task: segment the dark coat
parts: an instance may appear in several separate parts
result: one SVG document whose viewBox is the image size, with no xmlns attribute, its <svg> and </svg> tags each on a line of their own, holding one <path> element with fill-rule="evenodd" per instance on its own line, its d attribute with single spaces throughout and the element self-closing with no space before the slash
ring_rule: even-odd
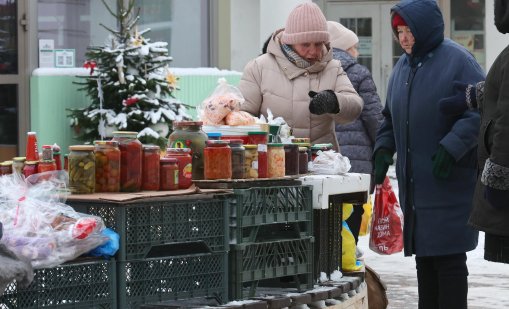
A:
<svg viewBox="0 0 509 309">
<path fill-rule="evenodd" d="M 405 54 L 401 56 L 394 68 L 389 81 L 386 104 L 383 112 L 385 119 L 377 135 L 375 149 L 384 148 L 397 152 L 396 172 L 398 177 L 400 203 L 405 216 L 404 229 L 405 255 L 436 256 L 460 253 L 474 249 L 477 245 L 478 232 L 467 225 L 476 178 L 476 155 L 477 137 L 479 130 L 479 116 L 477 112 L 468 111 L 459 116 L 447 116 L 440 112 L 438 102 L 442 98 L 454 95 L 453 82 L 475 83 L 484 79 L 484 73 L 473 57 L 465 48 L 450 40 L 444 40 L 444 25 L 442 15 L 435 0 L 407 0 L 395 5 L 391 11 L 396 12 L 406 21 L 415 38 L 412 55 Z M 432 172 L 432 157 L 436 152 L 440 144 L 455 158 L 456 162 L 449 178 L 445 180 L 437 179 Z"/>
<path fill-rule="evenodd" d="M 383 107 L 377 92 L 376 86 L 372 78 L 371 72 L 364 66 L 360 64 L 347 52 L 341 49 L 333 48 L 333 55 L 334 59 L 338 59 L 351 82 L 354 88 L 364 101 L 364 106 L 360 116 L 354 122 L 345 125 L 337 124 L 335 128 L 336 134 L 340 147 L 341 154 L 349 158 L 351 165 L 351 172 L 364 173 L 373 175 L 373 168 L 372 155 L 377 131 L 381 124 L 383 119 L 382 112 Z"/>
<path fill-rule="evenodd" d="M 481 176 L 477 182 L 474 198 L 474 207 L 469 221 L 472 226 L 487 233 L 509 237 L 509 199 L 506 207 L 502 209 L 494 209 L 484 197 L 485 185 L 502 190 L 509 190 L 509 45 L 499 55 L 491 67 L 484 85 L 484 99 L 479 104 L 481 115 L 481 131 L 479 137 L 478 164 Z M 488 163 L 485 167 L 486 160 Z"/>
</svg>

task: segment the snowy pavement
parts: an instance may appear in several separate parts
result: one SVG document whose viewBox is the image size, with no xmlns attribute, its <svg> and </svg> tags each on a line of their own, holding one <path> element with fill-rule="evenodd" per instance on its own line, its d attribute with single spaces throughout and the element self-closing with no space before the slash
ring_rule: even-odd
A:
<svg viewBox="0 0 509 309">
<path fill-rule="evenodd" d="M 476 249 L 468 253 L 467 263 L 470 274 L 468 278 L 469 283 L 468 306 L 469 309 L 482 309 L 509 308 L 509 264 L 495 263 L 487 261 L 483 259 L 484 249 L 484 234 L 480 232 L 479 239 L 479 244 Z M 369 249 L 369 236 L 364 236 L 359 238 L 359 246 L 364 252 L 364 257 L 365 263 L 374 269 L 380 276 L 387 286 L 387 291 L 390 309 L 416 309 L 418 296 L 417 291 L 417 283 L 414 257 L 404 257 L 402 253 L 386 256 L 379 255 Z M 395 185 L 393 180 L 393 187 L 397 191 L 397 184 Z"/>
</svg>

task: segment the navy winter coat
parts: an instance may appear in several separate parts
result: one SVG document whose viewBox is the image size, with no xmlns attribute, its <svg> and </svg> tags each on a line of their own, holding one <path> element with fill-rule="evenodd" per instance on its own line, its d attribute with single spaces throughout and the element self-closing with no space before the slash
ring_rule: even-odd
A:
<svg viewBox="0 0 509 309">
<path fill-rule="evenodd" d="M 381 124 L 383 119 L 382 112 L 383 107 L 370 71 L 364 66 L 360 64 L 347 52 L 341 49 L 333 48 L 333 55 L 334 59 L 338 59 L 351 82 L 354 88 L 364 101 L 364 106 L 360 116 L 352 123 L 343 125 L 337 124 L 335 128 L 336 134 L 340 147 L 341 154 L 349 158 L 351 165 L 351 172 L 373 174 L 374 170 L 372 159 L 372 155 L 377 131 Z"/>
<path fill-rule="evenodd" d="M 454 95 L 453 80 L 473 84 L 484 79 L 484 73 L 471 54 L 463 47 L 448 39 L 444 39 L 444 24 L 442 15 L 435 0 L 405 0 L 394 6 L 390 12 L 396 12 L 405 20 L 415 38 L 412 54 L 403 54 L 395 66 L 389 82 L 386 106 L 383 112 L 385 119 L 377 135 L 375 150 L 385 148 L 397 152 L 396 170 L 398 179 L 400 203 L 405 214 L 404 231 L 405 255 L 436 256 L 462 253 L 474 249 L 477 245 L 478 233 L 467 225 L 476 179 L 476 155 L 480 118 L 477 112 L 468 111 L 459 116 L 447 116 L 440 112 L 438 102 L 442 98 Z M 455 158 L 456 162 L 448 179 L 443 180 L 435 178 L 432 172 L 432 157 L 436 152 L 440 144 Z"/>
</svg>

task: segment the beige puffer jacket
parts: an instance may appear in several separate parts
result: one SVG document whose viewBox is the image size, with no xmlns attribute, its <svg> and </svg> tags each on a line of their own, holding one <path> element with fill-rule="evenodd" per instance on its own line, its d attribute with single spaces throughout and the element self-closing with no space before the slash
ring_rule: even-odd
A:
<svg viewBox="0 0 509 309">
<path fill-rule="evenodd" d="M 278 30 L 273 36 L 268 46 L 267 53 L 256 58 L 248 63 L 245 68 L 238 87 L 246 100 L 241 106 L 241 110 L 246 111 L 255 116 L 262 114 L 266 117 L 269 108 L 275 117 L 282 116 L 293 130 L 293 136 L 298 137 L 307 137 L 311 139 L 311 143 L 332 143 L 337 151 L 339 148 L 334 129 L 335 122 L 342 124 L 355 120 L 361 113 L 363 106 L 363 102 L 354 89 L 346 74 L 343 70 L 339 61 L 332 59 L 332 50 L 327 50 L 324 46 L 324 58 L 306 69 L 300 69 L 287 59 L 281 49 L 279 40 L 282 30 Z M 313 115 L 309 111 L 310 98 L 307 93 L 311 90 L 317 92 L 324 90 L 334 90 L 338 99 L 340 112 L 336 114 Z"/>
</svg>

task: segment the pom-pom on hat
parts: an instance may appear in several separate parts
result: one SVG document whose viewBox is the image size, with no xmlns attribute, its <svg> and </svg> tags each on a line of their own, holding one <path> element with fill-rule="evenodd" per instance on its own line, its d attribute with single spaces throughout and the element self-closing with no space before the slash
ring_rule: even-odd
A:
<svg viewBox="0 0 509 309">
<path fill-rule="evenodd" d="M 357 35 L 352 31 L 341 24 L 337 22 L 331 21 L 327 21 L 328 28 L 330 36 L 330 46 L 334 48 L 338 48 L 345 51 L 354 46 L 359 42 Z"/>
<path fill-rule="evenodd" d="M 407 23 L 405 21 L 398 13 L 394 13 L 393 15 L 392 22 L 392 28 L 395 29 L 398 27 L 396 26 L 407 26 Z"/>
<path fill-rule="evenodd" d="M 326 18 L 316 3 L 303 3 L 294 8 L 287 19 L 285 29 L 281 37 L 281 42 L 288 45 L 305 43 L 324 42 L 329 42 L 329 31 L 328 33 Z"/>
</svg>

